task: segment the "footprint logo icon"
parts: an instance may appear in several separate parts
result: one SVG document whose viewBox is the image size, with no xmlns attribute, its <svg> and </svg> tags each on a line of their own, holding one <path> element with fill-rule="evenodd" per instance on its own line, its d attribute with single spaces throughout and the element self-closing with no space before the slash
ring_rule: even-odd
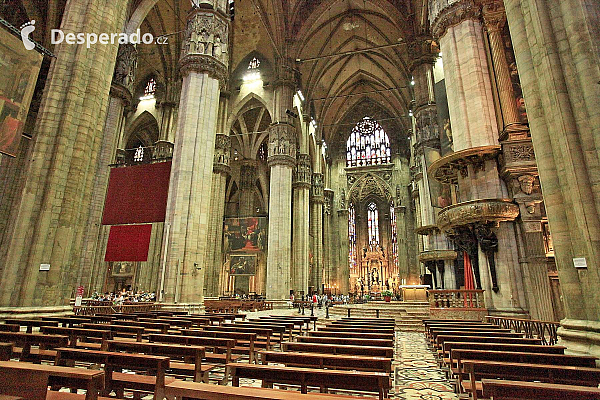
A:
<svg viewBox="0 0 600 400">
<path fill-rule="evenodd" d="M 32 50 L 35 48 L 35 44 L 29 37 L 29 36 L 35 29 L 35 20 L 30 21 L 24 24 L 20 27 L 22 41 L 26 50 Z"/>
</svg>

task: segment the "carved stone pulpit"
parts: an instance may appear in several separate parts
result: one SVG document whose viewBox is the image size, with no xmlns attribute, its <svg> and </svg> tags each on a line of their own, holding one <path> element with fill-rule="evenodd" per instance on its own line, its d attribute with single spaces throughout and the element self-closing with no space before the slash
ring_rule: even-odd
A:
<svg viewBox="0 0 600 400">
<path fill-rule="evenodd" d="M 361 270 L 360 275 L 364 283 L 365 281 L 371 289 L 371 291 L 380 291 L 387 281 L 389 275 L 388 266 L 388 261 L 382 247 L 378 244 L 371 244 L 363 248 L 363 253 L 361 259 Z"/>
</svg>

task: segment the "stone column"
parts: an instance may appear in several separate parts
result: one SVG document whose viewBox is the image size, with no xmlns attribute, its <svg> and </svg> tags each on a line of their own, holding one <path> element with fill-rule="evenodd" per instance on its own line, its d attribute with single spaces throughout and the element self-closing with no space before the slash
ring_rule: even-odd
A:
<svg viewBox="0 0 600 400">
<path fill-rule="evenodd" d="M 203 301 L 204 273 L 208 236 L 213 169 L 220 91 L 225 86 L 227 73 L 227 48 L 222 45 L 228 43 L 229 19 L 212 8 L 194 8 L 188 16 L 180 62 L 180 67 L 183 78 L 167 208 L 166 221 L 169 231 L 167 247 L 167 272 L 165 284 L 165 298 L 167 302 L 197 303 Z M 208 42 L 203 41 L 205 36 L 210 38 Z"/>
<path fill-rule="evenodd" d="M 600 5 L 595 2 L 568 1 L 543 4 L 529 0 L 506 0 L 505 5 L 525 100 L 527 104 L 528 117 L 544 199 L 554 245 L 555 257 L 566 315 L 558 332 L 562 342 L 570 352 L 587 353 L 600 357 L 600 249 L 600 188 L 597 183 L 599 174 L 598 157 L 600 146 L 600 114 L 598 108 L 600 101 L 598 58 L 600 37 L 597 20 Z M 585 259 L 585 267 L 575 268 L 574 258 Z"/>
<path fill-rule="evenodd" d="M 308 154 L 299 154 L 298 157 L 293 179 L 294 201 L 293 236 L 292 251 L 293 249 L 293 262 L 291 276 L 291 287 L 297 295 L 301 291 L 307 293 L 309 277 L 308 278 L 309 266 L 309 220 L 309 200 L 312 175 L 310 157 Z"/>
<path fill-rule="evenodd" d="M 469 201 L 479 200 L 485 210 L 498 199 L 507 199 L 508 193 L 500 177 L 495 157 L 484 158 L 485 151 L 499 153 L 498 143 L 499 133 L 483 29 L 481 21 L 481 6 L 473 0 L 461 0 L 449 4 L 439 0 L 434 2 L 440 6 L 436 14 L 432 15 L 432 34 L 439 39 L 443 57 L 454 150 L 466 164 L 464 170 L 457 174 L 461 203 L 446 212 L 446 216 L 464 209 L 462 216 L 453 223 L 455 228 L 470 230 L 479 243 L 476 260 L 479 264 L 480 282 L 485 291 L 486 304 L 492 313 L 523 314 L 525 303 L 522 275 L 518 262 L 514 223 L 501 221 L 494 227 L 487 225 L 488 219 L 471 215 Z M 439 214 L 438 221 L 443 217 L 443 211 Z"/>
<path fill-rule="evenodd" d="M 330 189 L 325 188 L 324 191 L 323 218 L 323 270 L 324 272 L 323 283 L 331 288 L 331 287 L 338 282 L 332 274 L 332 261 L 333 241 L 331 236 L 332 232 L 332 213 L 334 192 Z"/>
<path fill-rule="evenodd" d="M 231 171 L 229 166 L 231 147 L 231 140 L 228 134 L 218 133 L 216 137 L 215 150 L 213 165 L 213 172 L 211 194 L 209 228 L 207 250 L 205 279 L 206 295 L 212 297 L 221 295 L 220 288 L 223 260 L 222 248 L 223 238 L 223 221 L 225 206 L 225 202 L 226 180 Z"/>
<path fill-rule="evenodd" d="M 104 276 L 104 270 L 93 270 L 99 265 L 95 263 L 97 252 L 103 253 L 102 242 L 100 235 L 102 227 L 102 216 L 108 184 L 110 169 L 109 165 L 115 163 L 115 155 L 118 141 L 122 134 L 127 107 L 131 104 L 133 87 L 135 78 L 135 71 L 137 64 L 137 50 L 133 44 L 123 44 L 119 46 L 116 64 L 110 91 L 110 97 L 100 152 L 97 162 L 88 222 L 88 229 L 85 233 L 80 263 L 81 267 L 79 272 L 77 285 L 84 285 L 87 294 L 99 288 L 92 286 L 92 275 L 99 275 Z M 103 261 L 100 265 L 104 265 Z"/>
<path fill-rule="evenodd" d="M 509 131 L 518 131 L 529 130 L 522 122 L 519 113 L 511 79 L 511 74 L 506 57 L 506 52 L 502 33 L 506 22 L 506 17 L 502 0 L 486 0 L 483 9 L 484 24 L 489 38 L 491 56 L 493 64 L 493 70 L 500 104 L 500 108 L 502 120 L 502 128 L 501 139 L 508 135 Z"/>
<path fill-rule="evenodd" d="M 315 290 L 320 293 L 322 292 L 323 274 L 323 213 L 324 191 L 323 173 L 313 173 L 312 177 L 311 196 L 311 211 L 310 220 L 313 242 L 313 274 L 310 278 L 311 286 L 314 286 Z"/>
<path fill-rule="evenodd" d="M 254 204 L 254 193 L 256 185 L 255 183 L 257 178 L 257 165 L 255 160 L 244 160 L 240 166 L 240 198 L 239 215 L 242 217 L 249 217 L 255 215 Z"/>
<path fill-rule="evenodd" d="M 1 261 L 5 266 L 1 276 L 0 306 L 33 306 L 67 304 L 77 280 L 83 246 L 84 235 L 88 228 L 90 206 L 109 102 L 109 94 L 118 45 L 98 45 L 88 48 L 61 43 L 53 50 L 57 57 L 52 60 L 44 93 L 36 124 L 33 145 L 20 199 L 15 205 L 12 214 L 11 232 L 7 233 L 8 240 L 3 244 L 7 249 L 6 257 Z M 86 32 L 120 32 L 126 19 L 127 1 L 119 0 L 108 2 L 102 0 L 68 1 L 62 20 L 61 28 L 65 33 Z M 50 263 L 50 271 L 39 271 L 40 263 Z"/>
<path fill-rule="evenodd" d="M 292 60 L 285 58 L 276 60 L 276 79 L 274 83 L 274 113 L 273 118 L 274 122 L 269 128 L 268 164 L 270 168 L 269 223 L 267 268 L 266 293 L 268 299 L 284 299 L 289 297 L 291 260 L 291 240 L 292 226 L 291 211 L 292 189 L 292 172 L 296 165 L 297 140 L 294 125 L 289 121 L 290 117 L 285 111 L 292 110 L 295 87 L 294 71 L 292 67 Z"/>
</svg>

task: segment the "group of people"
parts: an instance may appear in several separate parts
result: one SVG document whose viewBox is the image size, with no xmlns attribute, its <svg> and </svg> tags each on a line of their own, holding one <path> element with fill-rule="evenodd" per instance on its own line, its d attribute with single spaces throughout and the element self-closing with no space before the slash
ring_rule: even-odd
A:
<svg viewBox="0 0 600 400">
<path fill-rule="evenodd" d="M 312 302 L 314 306 L 320 308 L 324 306 L 329 303 L 330 304 L 333 302 L 341 302 L 346 305 L 349 301 L 349 296 L 345 295 L 330 295 L 324 294 L 320 295 L 316 293 L 311 294 L 313 295 L 302 295 L 297 298 L 291 293 L 288 305 L 293 308 L 295 301 L 308 301 Z"/>
<path fill-rule="evenodd" d="M 156 301 L 156 294 L 153 292 L 138 291 L 136 292 L 129 290 L 124 289 L 121 291 L 116 293 L 108 292 L 103 293 L 105 294 L 100 294 L 95 291 L 92 295 L 92 300 L 101 302 L 105 302 L 112 305 L 119 305 L 128 303 L 152 302 Z"/>
</svg>

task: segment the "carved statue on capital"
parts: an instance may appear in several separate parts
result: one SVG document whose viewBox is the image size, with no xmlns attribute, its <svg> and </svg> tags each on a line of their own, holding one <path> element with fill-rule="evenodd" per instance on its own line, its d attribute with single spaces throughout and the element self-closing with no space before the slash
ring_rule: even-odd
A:
<svg viewBox="0 0 600 400">
<path fill-rule="evenodd" d="M 408 42 L 408 52 L 412 57 L 412 62 L 409 70 L 414 70 L 418 66 L 424 64 L 434 64 L 438 56 L 440 51 L 438 43 L 430 36 L 417 36 Z"/>
<path fill-rule="evenodd" d="M 324 196 L 324 214 L 328 215 L 332 215 L 333 203 L 334 192 L 330 189 L 328 189 L 324 191 L 325 198 Z"/>
<path fill-rule="evenodd" d="M 346 208 L 346 195 L 345 190 L 343 187 L 340 191 L 339 202 L 339 209 L 341 210 L 345 210 Z"/>
<path fill-rule="evenodd" d="M 229 166 L 231 150 L 231 138 L 227 135 L 220 133 L 216 135 L 215 146 L 214 158 L 213 163 L 213 168 L 216 170 L 221 170 L 224 172 L 229 172 Z"/>
<path fill-rule="evenodd" d="M 119 45 L 115 68 L 112 81 L 125 87 L 131 92 L 132 91 L 135 78 L 135 73 L 137 66 L 137 50 L 135 45 L 129 43 Z"/>
<path fill-rule="evenodd" d="M 312 176 L 311 197 L 315 200 L 319 201 L 318 200 L 322 201 L 324 194 L 324 183 L 323 174 L 321 173 L 313 173 Z"/>
<path fill-rule="evenodd" d="M 474 0 L 456 0 L 452 1 L 446 0 L 432 0 L 429 4 L 429 12 L 431 24 L 431 28 L 434 38 L 440 38 L 444 36 L 448 28 L 459 24 L 463 21 L 470 19 L 479 20 L 481 13 L 481 7 L 478 1 Z"/>
<path fill-rule="evenodd" d="M 269 164 L 276 162 L 280 162 L 288 164 L 292 167 L 296 167 L 296 154 L 297 150 L 294 126 L 286 123 L 277 123 L 271 125 L 269 128 L 268 159 Z"/>
<path fill-rule="evenodd" d="M 185 30 L 180 62 L 183 75 L 189 71 L 205 72 L 215 78 L 220 80 L 223 87 L 227 76 L 229 31 L 229 22 L 227 18 L 215 12 L 208 10 L 197 8 L 188 18 L 187 25 Z"/>
<path fill-rule="evenodd" d="M 309 187 L 311 183 L 312 172 L 311 165 L 310 156 L 307 154 L 298 154 L 296 165 L 293 176 L 293 180 L 294 184 L 301 184 Z"/>
</svg>

